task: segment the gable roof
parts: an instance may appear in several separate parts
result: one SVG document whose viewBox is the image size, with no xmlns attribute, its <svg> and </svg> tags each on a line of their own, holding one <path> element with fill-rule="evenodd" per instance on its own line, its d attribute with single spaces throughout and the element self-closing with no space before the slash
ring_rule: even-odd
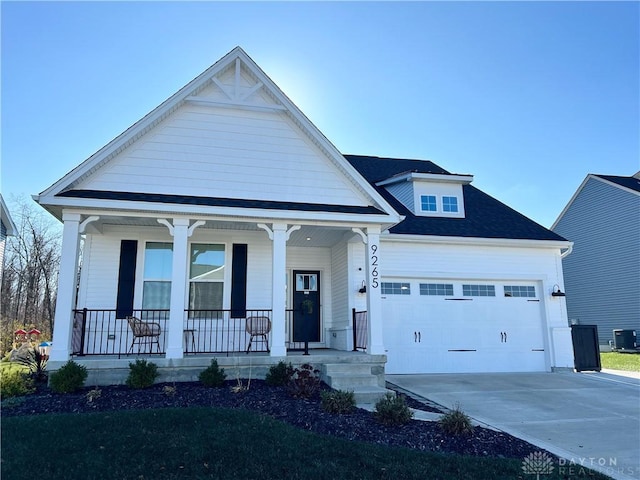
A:
<svg viewBox="0 0 640 480">
<path fill-rule="evenodd" d="M 404 220 L 390 229 L 391 234 L 426 235 L 480 238 L 567 241 L 563 237 L 542 226 L 471 185 L 462 185 L 465 205 L 465 218 L 451 218 L 416 216 L 382 186 L 376 184 L 400 173 L 413 172 L 427 174 L 454 175 L 432 162 L 423 160 L 385 158 L 353 155 L 345 155 L 346 159 L 357 169 L 400 214 L 406 216 Z"/>
<path fill-rule="evenodd" d="M 333 166 L 364 202 L 358 213 L 369 214 L 374 213 L 378 219 L 387 217 L 384 222 L 390 225 L 400 220 L 399 216 L 382 196 L 370 184 L 363 180 L 356 170 L 262 70 L 240 47 L 236 47 L 222 58 L 156 108 L 51 186 L 33 198 L 59 218 L 64 206 L 82 207 L 81 199 L 118 201 L 118 205 L 130 208 L 126 202 L 158 202 L 165 205 L 173 200 L 176 205 L 204 205 L 198 198 L 198 194 L 192 197 L 188 195 L 160 195 L 164 192 L 133 192 L 141 195 L 126 198 L 126 192 L 111 192 L 111 196 L 97 192 L 111 189 L 92 189 L 88 179 L 127 148 L 185 104 L 190 104 L 258 111 L 278 112 L 287 117 Z M 274 204 L 269 204 L 268 199 L 262 199 L 253 204 L 234 201 L 226 203 L 231 208 L 252 208 L 273 210 Z M 311 204 L 301 201 L 299 211 L 326 211 L 344 213 L 334 205 L 326 208 L 325 203 Z M 224 74 L 236 80 L 231 87 L 220 80 Z M 212 98 L 209 94 L 214 88 L 219 96 Z M 251 84 L 246 83 L 245 74 L 251 77 Z M 109 203 L 109 207 L 116 208 L 114 203 Z M 282 202 L 286 208 L 288 202 Z"/>
<path fill-rule="evenodd" d="M 640 195 L 640 172 L 639 172 L 632 176 L 619 176 L 596 174 L 588 174 L 572 196 L 568 203 L 563 209 L 551 227 L 553 231 L 589 181 L 590 180 L 594 180 L 629 193 L 633 195 Z"/>
</svg>

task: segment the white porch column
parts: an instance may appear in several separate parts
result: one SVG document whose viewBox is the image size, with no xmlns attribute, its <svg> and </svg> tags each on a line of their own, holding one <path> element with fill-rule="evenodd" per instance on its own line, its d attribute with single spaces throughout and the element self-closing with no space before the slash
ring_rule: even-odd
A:
<svg viewBox="0 0 640 480">
<path fill-rule="evenodd" d="M 183 358 L 183 336 L 185 301 L 185 289 L 187 284 L 189 219 L 175 218 L 173 221 L 173 229 L 169 231 L 173 234 L 172 286 L 171 284 L 170 310 L 167 337 L 166 358 Z"/>
<path fill-rule="evenodd" d="M 287 224 L 277 223 L 272 224 L 273 239 L 272 282 L 272 327 L 270 353 L 271 356 L 286 356 L 285 333 L 286 311 L 286 254 Z"/>
<path fill-rule="evenodd" d="M 366 258 L 367 294 L 367 311 L 369 327 L 368 332 L 367 353 L 372 354 L 384 354 L 382 318 L 381 305 L 380 269 L 379 265 L 380 253 L 380 227 L 367 227 Z"/>
<path fill-rule="evenodd" d="M 50 360 L 63 362 L 69 360 L 71 351 L 71 344 L 73 320 L 73 311 L 75 304 L 79 246 L 80 242 L 80 214 L 63 213 L 63 234 L 59 276 L 52 347 L 50 353 Z"/>
</svg>

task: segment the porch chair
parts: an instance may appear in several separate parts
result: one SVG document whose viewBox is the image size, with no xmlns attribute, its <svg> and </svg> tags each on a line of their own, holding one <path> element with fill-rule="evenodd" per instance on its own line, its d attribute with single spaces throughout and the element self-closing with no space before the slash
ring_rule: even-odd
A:
<svg viewBox="0 0 640 480">
<path fill-rule="evenodd" d="M 249 354 L 254 337 L 262 337 L 266 343 L 267 351 L 269 352 L 268 334 L 270 333 L 271 327 L 271 322 L 269 318 L 265 316 L 254 316 L 246 318 L 246 332 L 249 333 L 250 337 L 246 353 Z"/>
<path fill-rule="evenodd" d="M 128 353 L 131 354 L 135 344 L 138 344 L 138 352 L 139 354 L 142 344 L 149 345 L 149 353 L 152 353 L 152 347 L 154 343 L 156 345 L 157 353 L 161 353 L 159 346 L 159 338 L 162 332 L 160 324 L 156 322 L 146 322 L 132 316 L 127 316 L 126 319 L 133 333 L 133 339 Z"/>
</svg>

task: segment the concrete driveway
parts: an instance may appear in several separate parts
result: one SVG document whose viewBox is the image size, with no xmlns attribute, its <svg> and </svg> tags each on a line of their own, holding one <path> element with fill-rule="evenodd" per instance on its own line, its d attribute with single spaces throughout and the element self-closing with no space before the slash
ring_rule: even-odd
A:
<svg viewBox="0 0 640 480">
<path fill-rule="evenodd" d="M 591 468 L 617 479 L 640 479 L 640 379 L 640 375 L 621 376 L 608 373 L 587 373 L 557 372 L 551 373 L 450 374 L 386 375 L 387 382 L 451 409 L 458 403 L 463 411 L 479 422 L 516 436 L 566 459 L 557 466 L 569 476 L 577 475 L 582 466 Z"/>
</svg>

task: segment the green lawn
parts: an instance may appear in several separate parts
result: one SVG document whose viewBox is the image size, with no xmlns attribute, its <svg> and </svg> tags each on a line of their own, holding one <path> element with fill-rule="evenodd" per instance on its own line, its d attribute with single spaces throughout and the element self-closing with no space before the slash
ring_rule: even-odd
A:
<svg viewBox="0 0 640 480">
<path fill-rule="evenodd" d="M 3 478 L 15 480 L 39 478 L 90 479 L 173 479 L 178 478 L 201 479 L 413 479 L 528 479 L 536 476 L 523 475 L 522 459 L 494 459 L 435 454 L 348 441 L 303 431 L 270 418 L 249 411 L 208 408 L 167 409 L 80 414 L 48 415 L 6 418 L 2 420 L 2 447 L 1 456 Z M 544 475 L 545 480 L 558 480 L 564 477 L 556 466 L 552 475 Z M 586 476 L 593 480 L 608 478 L 595 474 Z"/>
<path fill-rule="evenodd" d="M 602 368 L 609 369 L 629 371 L 640 372 L 640 354 L 634 353 L 604 352 L 600 353 Z"/>
</svg>

